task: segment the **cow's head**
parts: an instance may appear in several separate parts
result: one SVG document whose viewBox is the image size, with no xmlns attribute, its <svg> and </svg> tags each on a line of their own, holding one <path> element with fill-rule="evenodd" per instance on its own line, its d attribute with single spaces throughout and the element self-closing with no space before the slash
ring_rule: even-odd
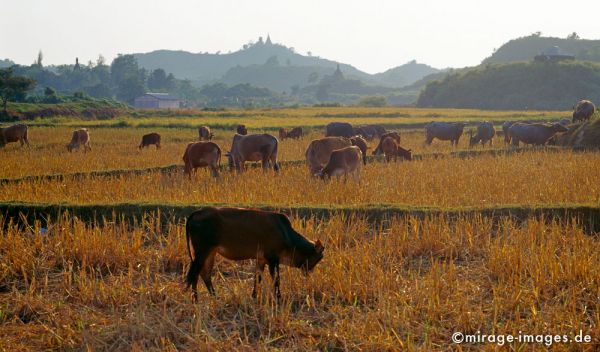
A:
<svg viewBox="0 0 600 352">
<path fill-rule="evenodd" d="M 312 250 L 311 248 L 310 253 L 307 253 L 304 258 L 301 258 L 301 262 L 299 266 L 301 268 L 305 275 L 309 274 L 323 257 L 324 247 L 320 240 L 317 240 L 314 244 Z"/>
<path fill-rule="evenodd" d="M 411 149 L 407 149 L 409 150 L 400 147 L 398 150 L 398 154 L 406 160 L 411 161 L 412 161 L 412 151 Z"/>
<path fill-rule="evenodd" d="M 72 152 L 73 148 L 74 150 L 72 143 L 70 143 L 66 145 L 67 150 L 70 152 Z"/>
</svg>

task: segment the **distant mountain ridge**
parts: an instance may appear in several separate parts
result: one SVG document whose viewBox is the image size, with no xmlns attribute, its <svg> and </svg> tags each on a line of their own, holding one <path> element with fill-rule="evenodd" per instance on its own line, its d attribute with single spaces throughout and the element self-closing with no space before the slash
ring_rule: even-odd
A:
<svg viewBox="0 0 600 352">
<path fill-rule="evenodd" d="M 258 42 L 246 45 L 241 50 L 225 54 L 217 53 L 193 53 L 182 51 L 160 50 L 147 53 L 138 53 L 134 54 L 140 66 L 150 70 L 161 68 L 180 79 L 188 79 L 199 85 L 211 82 L 222 82 L 230 84 L 247 83 L 279 91 L 288 90 L 295 85 L 302 87 L 315 82 L 309 82 L 309 75 L 314 72 L 320 77 L 333 72 L 338 65 L 347 77 L 357 79 L 370 84 L 384 85 L 390 87 L 401 87 L 412 83 L 431 73 L 440 71 L 432 67 L 412 61 L 404 65 L 373 75 L 362 71 L 350 65 L 310 55 L 302 55 L 297 53 L 291 48 L 278 44 L 273 44 L 268 37 L 264 42 L 260 38 Z M 276 60 L 276 62 L 268 65 L 268 60 Z"/>
</svg>

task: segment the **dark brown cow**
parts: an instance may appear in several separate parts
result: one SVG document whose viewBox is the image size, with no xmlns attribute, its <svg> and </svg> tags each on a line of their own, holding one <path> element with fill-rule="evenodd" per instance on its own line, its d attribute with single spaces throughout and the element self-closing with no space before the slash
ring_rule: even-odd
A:
<svg viewBox="0 0 600 352">
<path fill-rule="evenodd" d="M 71 152 L 76 149 L 83 145 L 84 149 L 84 153 L 91 149 L 89 132 L 86 128 L 82 128 L 73 132 L 71 141 L 66 147 L 69 152 Z"/>
<path fill-rule="evenodd" d="M 382 151 L 386 158 L 386 162 L 390 162 L 392 156 L 396 162 L 398 156 L 406 160 L 411 161 L 412 159 L 412 151 L 409 149 L 405 149 L 398 145 L 396 140 L 392 137 L 386 137 L 381 144 Z"/>
<path fill-rule="evenodd" d="M 306 160 L 309 167 L 310 174 L 314 175 L 320 171 L 329 161 L 331 153 L 335 150 L 351 146 L 352 142 L 348 138 L 340 137 L 327 137 L 311 141 L 305 153 Z"/>
<path fill-rule="evenodd" d="M 201 126 L 198 131 L 199 133 L 199 140 L 202 141 L 204 140 L 209 141 L 213 139 L 214 134 L 213 134 L 208 126 Z"/>
<path fill-rule="evenodd" d="M 22 148 L 25 145 L 29 146 L 28 135 L 28 127 L 23 124 L 16 124 L 11 126 L 7 127 L 0 128 L 0 147 L 4 147 L 6 144 L 19 141 Z"/>
<path fill-rule="evenodd" d="M 323 178 L 337 176 L 335 177 L 346 176 L 351 173 L 357 182 L 360 177 L 360 172 L 362 153 L 357 146 L 351 146 L 341 149 L 335 150 L 332 152 L 328 163 L 316 176 Z"/>
<path fill-rule="evenodd" d="M 241 124 L 242 125 L 238 125 L 236 130 L 237 134 L 243 135 L 247 135 L 248 133 L 247 129 L 245 125 Z"/>
<path fill-rule="evenodd" d="M 492 123 L 487 121 L 484 121 L 478 125 L 476 134 L 474 136 L 472 132 L 473 131 L 469 131 L 470 134 L 469 145 L 471 147 L 481 142 L 482 146 L 486 146 L 485 145 L 488 141 L 491 147 L 493 139 L 496 133 L 494 127 Z"/>
<path fill-rule="evenodd" d="M 362 153 L 363 164 L 365 165 L 367 164 L 366 160 L 367 150 L 368 148 L 366 140 L 362 137 L 358 135 L 350 138 L 352 145 L 359 147 Z"/>
<path fill-rule="evenodd" d="M 156 133 L 151 133 L 144 135 L 140 144 L 139 147 L 140 150 L 145 147 L 149 147 L 151 145 L 155 145 L 157 150 L 161 148 L 160 141 L 161 143 L 161 138 L 160 134 Z"/>
<path fill-rule="evenodd" d="M 587 100 L 580 100 L 574 108 L 572 119 L 573 123 L 580 121 L 585 121 L 589 120 L 595 111 L 595 105 L 591 101 Z"/>
<path fill-rule="evenodd" d="M 267 170 L 270 163 L 273 163 L 273 168 L 276 173 L 280 169 L 277 161 L 278 147 L 278 142 L 277 138 L 269 134 L 254 134 L 245 136 L 237 134 L 233 138 L 232 146 L 230 152 L 225 155 L 228 157 L 229 166 L 232 171 L 235 168 L 238 172 L 242 172 L 245 168 L 245 161 L 261 161 L 263 170 Z"/>
<path fill-rule="evenodd" d="M 326 130 L 325 137 L 335 136 L 340 137 L 345 137 L 349 138 L 355 134 L 354 129 L 350 123 L 340 122 L 333 122 L 326 125 Z"/>
<path fill-rule="evenodd" d="M 400 145 L 401 138 L 399 133 L 394 131 L 390 132 L 388 132 L 381 135 L 379 142 L 377 146 L 373 152 L 373 155 L 378 155 L 383 154 L 382 147 L 382 142 L 385 138 L 390 137 L 394 139 L 396 141 L 397 145 Z"/>
<path fill-rule="evenodd" d="M 280 128 L 279 131 L 279 140 L 283 140 L 287 138 L 296 139 L 298 139 L 302 137 L 303 133 L 302 127 L 296 127 L 288 131 L 284 128 Z"/>
<path fill-rule="evenodd" d="M 249 209 L 208 207 L 194 212 L 187 218 L 186 227 L 186 240 L 191 263 L 187 274 L 186 283 L 192 290 L 195 302 L 198 298 L 197 287 L 198 277 L 201 276 L 209 293 L 214 295 L 215 291 L 211 281 L 214 259 L 217 253 L 231 260 L 245 260 L 256 259 L 256 271 L 252 296 L 256 298 L 257 290 L 257 284 L 261 282 L 261 278 L 265 265 L 268 265 L 270 275 L 273 280 L 276 298 L 280 298 L 280 282 L 279 265 L 285 265 L 301 269 L 307 276 L 323 257 L 324 247 L 320 241 L 312 242 L 294 230 L 287 216 L 280 213 Z"/>
<path fill-rule="evenodd" d="M 184 173 L 188 175 L 191 181 L 192 173 L 199 167 L 209 167 L 213 176 L 216 178 L 219 176 L 218 171 L 220 165 L 221 153 L 220 147 L 215 142 L 193 142 L 188 144 L 183 155 L 184 167 Z"/>
</svg>

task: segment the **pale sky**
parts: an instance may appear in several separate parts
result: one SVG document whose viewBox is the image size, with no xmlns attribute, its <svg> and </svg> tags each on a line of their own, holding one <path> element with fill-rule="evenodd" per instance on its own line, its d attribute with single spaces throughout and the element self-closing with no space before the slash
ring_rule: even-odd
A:
<svg viewBox="0 0 600 352">
<path fill-rule="evenodd" d="M 239 50 L 243 44 L 269 34 L 274 42 L 295 48 L 298 53 L 310 51 L 317 56 L 349 64 L 369 73 L 377 73 L 413 60 L 440 68 L 474 66 L 508 40 L 540 31 L 545 36 L 566 37 L 572 31 L 587 39 L 600 39 L 600 25 L 593 17 L 600 12 L 600 0 L 550 1 L 506 0 L 493 2 L 482 0 L 421 0 L 412 2 L 373 0 L 303 0 L 214 1 L 188 0 L 95 0 L 0 0 L 0 59 L 8 58 L 20 64 L 32 64 L 40 49 L 44 53 L 44 65 L 73 63 L 77 56 L 82 64 L 97 58 L 100 53 L 110 62 L 119 53 L 147 52 L 159 49 L 183 50 L 193 52 L 226 52 Z"/>
</svg>

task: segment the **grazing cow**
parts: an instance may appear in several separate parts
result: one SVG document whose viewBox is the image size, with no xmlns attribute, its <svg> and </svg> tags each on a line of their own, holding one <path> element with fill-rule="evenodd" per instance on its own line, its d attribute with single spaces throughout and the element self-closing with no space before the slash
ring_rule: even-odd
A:
<svg viewBox="0 0 600 352">
<path fill-rule="evenodd" d="M 214 136 L 214 134 L 213 134 L 208 126 L 201 126 L 198 131 L 199 133 L 199 140 L 201 141 L 205 140 L 210 141 Z"/>
<path fill-rule="evenodd" d="M 514 146 L 519 146 L 519 142 L 526 144 L 543 145 L 552 137 L 557 133 L 569 131 L 565 127 L 557 123 L 551 125 L 538 123 L 533 124 L 515 123 L 509 128 L 508 132 Z"/>
<path fill-rule="evenodd" d="M 595 112 L 595 105 L 591 101 L 587 100 L 581 100 L 576 105 L 573 110 L 572 121 L 573 123 L 581 121 L 588 121 Z"/>
<path fill-rule="evenodd" d="M 463 132 L 463 128 L 467 125 L 465 123 L 451 122 L 431 122 L 425 126 L 426 134 L 426 139 L 425 144 L 431 145 L 434 138 L 442 140 L 449 140 L 452 146 L 457 146 L 460 138 Z"/>
<path fill-rule="evenodd" d="M 360 172 L 362 153 L 357 146 L 350 146 L 342 149 L 334 150 L 331 154 L 330 158 L 327 164 L 320 172 L 315 175 L 323 179 L 327 177 L 330 178 L 334 176 L 339 177 L 343 175 L 346 176 L 351 173 L 357 182 L 360 177 Z"/>
<path fill-rule="evenodd" d="M 192 173 L 199 167 L 209 167 L 211 170 L 212 176 L 216 178 L 219 176 L 218 169 L 220 165 L 221 153 L 220 147 L 214 142 L 203 141 L 199 142 L 193 142 L 188 144 L 183 155 L 184 167 L 184 173 L 188 175 L 191 181 Z"/>
<path fill-rule="evenodd" d="M 140 150 L 145 147 L 149 147 L 151 145 L 155 145 L 156 149 L 160 149 L 161 136 L 157 133 L 150 133 L 145 135 L 144 135 L 140 144 L 139 147 Z"/>
<path fill-rule="evenodd" d="M 345 137 L 349 138 L 354 135 L 354 129 L 351 124 L 343 122 L 331 122 L 326 127 L 326 132 L 325 137 L 335 136 L 340 137 Z"/>
<path fill-rule="evenodd" d="M 268 170 L 270 162 L 272 162 L 274 171 L 278 172 L 280 168 L 277 162 L 278 146 L 278 142 L 277 138 L 269 134 L 254 134 L 245 136 L 238 134 L 234 135 L 231 150 L 226 154 L 231 171 L 235 168 L 239 173 L 244 170 L 246 161 L 262 161 L 262 166 L 263 170 Z"/>
<path fill-rule="evenodd" d="M 533 121 L 529 120 L 523 120 L 519 121 L 507 121 L 502 124 L 502 128 L 504 136 L 504 143 L 506 144 L 510 144 L 511 140 L 508 131 L 511 126 L 516 123 L 530 124 L 534 123 Z"/>
<path fill-rule="evenodd" d="M 394 139 L 396 141 L 397 145 L 400 145 L 400 141 L 401 141 L 400 135 L 398 132 L 392 131 L 393 132 L 388 132 L 381 135 L 379 142 L 372 154 L 375 155 L 379 155 L 383 153 L 382 148 L 382 142 L 386 137 L 390 137 Z"/>
<path fill-rule="evenodd" d="M 294 128 L 288 132 L 286 137 L 288 138 L 297 139 L 301 138 L 303 135 L 303 131 L 302 127 L 296 127 Z"/>
<path fill-rule="evenodd" d="M 473 146 L 481 142 L 483 147 L 489 141 L 491 147 L 493 139 L 496 133 L 493 124 L 487 121 L 486 121 L 479 124 L 475 136 L 472 135 L 472 131 L 470 131 L 470 135 L 469 146 Z"/>
<path fill-rule="evenodd" d="M 4 147 L 6 144 L 19 141 L 22 148 L 26 144 L 29 148 L 28 135 L 28 127 L 23 124 L 16 124 L 11 126 L 7 127 L 0 128 L 0 147 Z"/>
<path fill-rule="evenodd" d="M 70 153 L 75 149 L 76 149 L 83 145 L 84 149 L 84 154 L 87 150 L 91 150 L 89 131 L 85 128 L 83 128 L 73 132 L 71 142 L 65 146 Z"/>
<path fill-rule="evenodd" d="M 201 276 L 209 293 L 214 295 L 215 291 L 211 281 L 214 258 L 217 253 L 230 260 L 245 260 L 256 259 L 256 270 L 252 295 L 255 299 L 257 292 L 257 284 L 261 282 L 265 265 L 268 265 L 270 275 L 273 280 L 275 295 L 280 298 L 280 285 L 279 264 L 301 269 L 305 275 L 312 271 L 323 257 L 324 247 L 320 241 L 312 242 L 294 230 L 287 216 L 281 213 L 249 209 L 218 207 L 207 207 L 192 213 L 187 219 L 186 226 L 186 241 L 191 262 L 186 279 L 187 286 L 192 288 L 194 302 L 198 301 L 197 285 L 198 277 Z"/>
<path fill-rule="evenodd" d="M 310 174 L 314 175 L 320 171 L 329 161 L 331 153 L 335 150 L 351 146 L 352 144 L 351 140 L 343 137 L 327 137 L 311 141 L 305 153 L 306 160 L 309 167 Z"/>
<path fill-rule="evenodd" d="M 392 137 L 386 137 L 381 144 L 381 148 L 386 158 L 386 162 L 390 161 L 393 156 L 395 162 L 399 156 L 406 160 L 411 161 L 412 159 L 412 152 L 409 148 L 408 150 L 403 148 L 398 145 L 396 140 Z"/>
<path fill-rule="evenodd" d="M 241 124 L 242 125 L 238 125 L 236 130 L 237 134 L 243 135 L 247 135 L 248 133 L 247 129 L 245 125 Z"/>
<path fill-rule="evenodd" d="M 357 146 L 361 151 L 362 155 L 363 163 L 365 165 L 367 164 L 366 160 L 367 150 L 368 148 L 367 143 L 364 138 L 358 135 L 350 138 L 351 142 L 353 146 Z"/>
<path fill-rule="evenodd" d="M 287 138 L 288 134 L 287 130 L 284 128 L 280 128 L 279 131 L 279 140 L 283 140 Z"/>
</svg>

